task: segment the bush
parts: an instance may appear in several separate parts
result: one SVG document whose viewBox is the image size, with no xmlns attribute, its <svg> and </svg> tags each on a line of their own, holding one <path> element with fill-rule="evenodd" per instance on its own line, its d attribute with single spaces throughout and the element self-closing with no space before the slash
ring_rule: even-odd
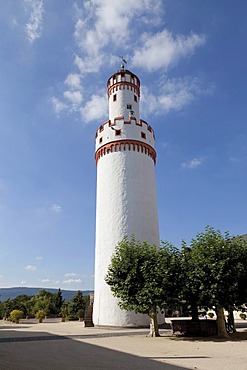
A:
<svg viewBox="0 0 247 370">
<path fill-rule="evenodd" d="M 14 310 L 10 312 L 10 318 L 9 316 L 10 321 L 18 323 L 21 318 L 23 317 L 23 312 L 20 310 Z"/>
<path fill-rule="evenodd" d="M 246 314 L 244 313 L 240 313 L 239 317 L 244 320 L 246 319 Z"/>
<path fill-rule="evenodd" d="M 39 319 L 39 322 L 43 322 L 41 321 L 45 318 L 46 314 L 45 311 L 41 309 L 42 310 L 37 311 L 35 315 L 36 318 Z"/>
</svg>

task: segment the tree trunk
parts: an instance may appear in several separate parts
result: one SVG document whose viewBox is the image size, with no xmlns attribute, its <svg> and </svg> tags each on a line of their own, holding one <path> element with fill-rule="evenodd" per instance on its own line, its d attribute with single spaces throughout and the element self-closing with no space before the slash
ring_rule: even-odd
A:
<svg viewBox="0 0 247 370">
<path fill-rule="evenodd" d="M 150 331 L 148 337 L 158 337 L 160 336 L 158 327 L 157 314 L 157 308 L 158 307 L 154 306 L 150 309 L 149 313 L 150 319 Z"/>
<path fill-rule="evenodd" d="M 220 338 L 229 338 L 228 334 L 226 330 L 226 325 L 225 320 L 224 311 L 223 307 L 219 306 L 217 306 L 216 309 L 217 318 L 218 334 L 217 336 Z"/>
<path fill-rule="evenodd" d="M 237 330 L 236 329 L 236 327 L 234 317 L 233 310 L 232 308 L 230 309 L 229 310 L 229 323 L 231 326 L 234 334 Z"/>
<path fill-rule="evenodd" d="M 192 321 L 199 321 L 198 309 L 197 304 L 196 302 L 192 302 L 191 304 L 192 316 Z"/>
</svg>

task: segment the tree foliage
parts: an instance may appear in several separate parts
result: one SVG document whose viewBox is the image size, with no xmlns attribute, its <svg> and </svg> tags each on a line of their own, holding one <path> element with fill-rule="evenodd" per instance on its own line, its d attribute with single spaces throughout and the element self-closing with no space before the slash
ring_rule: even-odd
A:
<svg viewBox="0 0 247 370">
<path fill-rule="evenodd" d="M 163 243 L 162 247 L 151 246 L 145 242 L 141 243 L 132 236 L 130 240 L 126 237 L 117 246 L 107 273 L 105 280 L 110 287 L 114 296 L 120 299 L 119 305 L 121 309 L 129 310 L 133 310 L 137 313 L 148 313 L 151 319 L 150 336 L 158 336 L 157 317 L 157 307 L 163 308 L 173 296 L 176 290 L 174 284 L 178 270 L 177 250 L 167 243 Z"/>
<path fill-rule="evenodd" d="M 62 291 L 59 289 L 57 293 L 52 293 L 42 288 L 35 296 L 20 295 L 15 298 L 11 300 L 9 299 L 1 303 L 0 304 L 0 313 L 1 317 L 9 318 L 11 311 L 15 310 L 19 310 L 23 312 L 23 317 L 35 317 L 40 315 L 51 316 L 61 316 L 65 318 L 76 319 L 79 317 L 84 317 L 85 309 L 87 300 L 87 296 L 83 296 L 82 291 L 78 291 L 71 299 L 69 302 L 65 302 L 62 295 Z"/>
<path fill-rule="evenodd" d="M 39 319 L 40 322 L 42 322 L 42 321 L 45 317 L 46 316 L 46 312 L 42 309 L 41 309 L 37 311 L 35 315 L 36 318 Z"/>
<path fill-rule="evenodd" d="M 61 290 L 60 291 L 60 287 L 58 291 L 55 295 L 53 300 L 54 302 L 54 308 L 55 314 L 59 314 L 61 312 L 61 308 L 64 302 L 64 301 Z"/>
<path fill-rule="evenodd" d="M 136 241 L 133 236 L 129 241 L 127 237 L 117 245 L 105 280 L 110 286 L 114 296 L 120 299 L 119 306 L 123 309 L 143 313 L 148 313 L 153 321 L 155 335 L 159 334 L 157 329 L 156 312 L 157 308 L 184 302 L 191 307 L 192 315 L 192 320 L 198 320 L 198 307 L 214 307 L 217 315 L 218 331 L 219 336 L 227 336 L 224 315 L 224 309 L 228 310 L 231 316 L 233 309 L 237 309 L 247 302 L 247 241 L 240 237 L 230 237 L 228 232 L 223 234 L 218 230 L 207 226 L 204 232 L 199 233 L 191 241 L 188 247 L 183 240 L 181 251 L 167 243 L 163 243 L 161 247 L 152 246 Z"/>
<path fill-rule="evenodd" d="M 9 316 L 11 321 L 18 323 L 21 318 L 23 318 L 23 312 L 20 310 L 16 309 L 10 312 L 10 316 Z"/>
<path fill-rule="evenodd" d="M 196 238 L 192 239 L 189 248 L 183 243 L 182 247 L 181 262 L 181 269 L 184 285 L 180 293 L 180 298 L 187 300 L 191 305 L 210 306 L 214 306 L 217 314 L 218 328 L 219 336 L 227 336 L 225 326 L 223 309 L 231 310 L 241 305 L 247 301 L 246 289 L 247 285 L 247 245 L 246 241 L 240 238 L 231 238 L 228 232 L 222 235 L 220 231 L 208 226 L 205 231 L 197 234 Z"/>
<path fill-rule="evenodd" d="M 2 317 L 6 317 L 6 318 L 10 316 L 10 312 L 15 309 L 14 302 L 12 300 L 8 299 L 2 303 L 1 304 L 1 313 Z"/>
<path fill-rule="evenodd" d="M 83 295 L 82 291 L 79 290 L 71 299 L 70 301 L 69 310 L 70 315 L 78 318 L 84 316 L 87 299 L 87 296 L 83 296 Z"/>
</svg>

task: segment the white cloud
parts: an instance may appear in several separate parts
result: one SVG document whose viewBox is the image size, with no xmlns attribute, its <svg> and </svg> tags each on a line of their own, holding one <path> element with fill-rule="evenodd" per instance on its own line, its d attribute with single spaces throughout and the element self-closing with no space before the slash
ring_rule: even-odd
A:
<svg viewBox="0 0 247 370">
<path fill-rule="evenodd" d="M 26 284 L 26 281 L 24 280 L 20 282 L 20 285 L 22 285 Z"/>
<path fill-rule="evenodd" d="M 64 83 L 69 86 L 72 90 L 81 90 L 81 78 L 80 74 L 74 73 L 72 73 L 68 75 Z"/>
<path fill-rule="evenodd" d="M 58 204 L 52 204 L 50 207 L 50 211 L 54 213 L 58 214 L 62 212 L 62 207 Z"/>
<path fill-rule="evenodd" d="M 201 35 L 197 35 L 192 33 L 186 37 L 182 35 L 174 36 L 166 29 L 161 32 L 152 35 L 148 34 L 143 35 L 143 39 L 144 41 L 143 45 L 135 50 L 134 55 L 132 59 L 132 65 L 135 67 L 139 67 L 149 71 L 149 72 L 157 70 L 161 68 L 167 68 L 172 66 L 177 63 L 180 58 L 188 56 L 194 53 L 195 48 L 202 45 L 205 41 L 205 36 Z"/>
<path fill-rule="evenodd" d="M 39 256 L 38 257 L 37 255 L 36 260 L 43 260 L 43 257 Z"/>
<path fill-rule="evenodd" d="M 70 73 L 65 80 L 64 83 L 69 90 L 65 90 L 63 93 L 63 96 L 66 101 L 66 103 L 63 101 L 53 96 L 51 99 L 51 101 L 54 111 L 58 114 L 64 110 L 72 112 L 78 112 L 80 107 L 83 100 L 82 90 L 81 79 L 81 75 L 77 73 Z"/>
<path fill-rule="evenodd" d="M 182 35 L 174 35 L 166 29 L 155 33 L 155 26 L 160 24 L 161 15 L 164 11 L 164 3 L 160 0 L 127 0 L 123 1 L 101 0 L 89 0 L 74 4 L 75 14 L 74 38 L 78 48 L 74 54 L 74 67 L 77 72 L 69 73 L 64 82 L 64 87 L 61 100 L 55 97 L 50 100 L 57 115 L 61 112 L 79 113 L 83 122 L 87 123 L 107 118 L 108 107 L 105 89 L 102 93 L 99 83 L 100 79 L 92 81 L 97 92 L 93 94 L 91 88 L 82 88 L 82 84 L 86 75 L 99 72 L 104 64 L 120 63 L 119 53 L 123 54 L 131 66 L 143 68 L 149 72 L 161 71 L 175 65 L 181 59 L 192 55 L 198 47 L 205 43 L 205 36 L 192 33 L 186 36 Z M 173 79 L 164 81 L 163 85 L 156 86 L 156 91 L 149 91 L 142 87 L 142 112 L 160 115 L 172 111 L 178 111 L 191 102 L 203 89 L 200 90 L 200 80 L 189 79 Z M 148 33 L 152 24 L 152 33 Z M 138 33 L 138 38 L 132 36 Z"/>
<path fill-rule="evenodd" d="M 81 103 L 82 103 L 83 98 L 81 92 L 79 91 L 68 91 L 70 90 L 63 92 L 64 97 L 68 100 L 71 106 L 71 109 L 74 111 L 76 111 Z"/>
<path fill-rule="evenodd" d="M 57 215 L 57 216 L 63 212 L 63 210 L 62 206 L 56 203 L 46 202 L 46 203 L 35 209 L 34 211 L 37 216 L 42 218 L 44 219 L 51 215 Z M 38 258 L 41 259 L 42 257 Z M 36 259 L 38 259 L 37 256 Z"/>
<path fill-rule="evenodd" d="M 17 27 L 18 25 L 18 24 L 17 20 L 14 16 L 11 21 L 11 23 L 10 23 L 13 28 Z"/>
<path fill-rule="evenodd" d="M 114 54 L 114 48 L 118 48 L 121 42 L 121 49 L 128 49 L 131 36 L 135 31 L 135 27 L 129 25 L 133 20 L 136 26 L 138 22 L 147 25 L 152 18 L 152 25 L 159 22 L 159 15 L 162 9 L 162 0 L 156 0 L 155 5 L 152 0 L 127 0 L 123 1 L 101 0 L 89 0 L 84 2 L 82 8 L 75 6 L 77 18 L 75 25 L 74 36 L 77 44 L 81 52 L 81 56 L 76 55 L 75 60 L 75 64 L 83 75 L 87 73 L 97 72 L 105 61 L 108 63 L 111 58 L 109 51 L 105 49 L 109 46 Z"/>
<path fill-rule="evenodd" d="M 57 98 L 53 96 L 51 99 L 51 102 L 55 112 L 56 113 L 58 114 L 67 108 L 67 105 L 63 102 L 61 101 Z"/>
<path fill-rule="evenodd" d="M 74 58 L 74 63 L 75 65 L 79 70 L 82 76 L 88 73 L 94 73 L 98 72 L 99 68 L 103 65 L 105 59 L 103 54 L 100 54 L 92 57 L 90 56 L 81 57 L 76 54 Z"/>
<path fill-rule="evenodd" d="M 25 0 L 25 4 L 29 13 L 29 21 L 26 25 L 26 30 L 28 38 L 30 42 L 33 42 L 41 36 L 42 28 L 42 17 L 44 12 L 43 5 L 43 0 Z"/>
<path fill-rule="evenodd" d="M 67 277 L 74 277 L 78 275 L 75 273 L 65 273 L 64 276 Z"/>
<path fill-rule="evenodd" d="M 141 109 L 144 114 L 152 114 L 159 115 L 167 113 L 172 110 L 179 111 L 191 102 L 197 96 L 201 94 L 209 94 L 213 92 L 213 87 L 207 87 L 203 86 L 203 82 L 196 78 L 180 78 L 166 79 L 159 84 L 162 85 L 158 87 L 155 95 L 145 86 L 142 87 Z"/>
<path fill-rule="evenodd" d="M 92 95 L 90 100 L 88 101 L 87 102 L 83 108 L 81 108 L 81 112 L 82 118 L 85 123 L 87 123 L 91 121 L 98 120 L 107 117 L 108 109 L 108 104 L 107 99 L 105 93 L 101 95 Z"/>
<path fill-rule="evenodd" d="M 50 284 L 56 285 L 60 283 L 60 281 L 59 280 L 55 280 L 47 278 L 43 278 L 45 279 L 40 279 L 40 283 L 41 282 L 45 284 L 49 283 Z"/>
<path fill-rule="evenodd" d="M 36 269 L 36 266 L 32 265 L 28 265 L 24 267 L 26 268 L 25 269 L 29 271 L 36 271 L 37 267 Z"/>
<path fill-rule="evenodd" d="M 66 284 L 75 284 L 82 283 L 82 280 L 80 279 L 67 279 L 69 280 L 64 280 L 63 283 Z"/>
<path fill-rule="evenodd" d="M 103 48 L 111 43 L 118 44 L 120 39 L 121 41 L 122 47 L 129 39 L 132 27 L 129 27 L 130 23 L 133 19 L 137 20 L 140 16 L 144 21 L 145 12 L 149 12 L 149 18 L 155 14 L 158 15 L 161 8 L 161 1 L 156 1 L 155 6 L 151 0 L 127 0 L 123 1 L 101 0 L 89 0 L 84 2 L 84 6 L 79 12 L 77 7 L 76 11 L 79 16 L 75 25 L 74 36 L 80 48 L 89 56 L 97 56 Z"/>
<path fill-rule="evenodd" d="M 187 162 L 182 163 L 181 167 L 182 166 L 184 168 L 193 169 L 199 166 L 203 163 L 204 159 L 202 158 L 193 158 L 193 159 Z"/>
</svg>

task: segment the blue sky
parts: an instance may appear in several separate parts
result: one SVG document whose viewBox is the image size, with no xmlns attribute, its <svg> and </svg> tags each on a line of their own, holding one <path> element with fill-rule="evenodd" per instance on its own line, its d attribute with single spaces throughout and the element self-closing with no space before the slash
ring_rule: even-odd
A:
<svg viewBox="0 0 247 370">
<path fill-rule="evenodd" d="M 63 289 L 93 289 L 94 267 L 95 207 L 96 166 L 94 160 L 94 135 L 99 125 L 108 118 L 108 106 L 106 92 L 106 81 L 120 66 L 119 55 L 124 55 L 128 62 L 127 67 L 140 77 L 141 83 L 141 117 L 155 129 L 157 157 L 156 174 L 160 229 L 160 238 L 180 247 L 182 238 L 188 241 L 208 225 L 234 235 L 247 233 L 247 145 L 247 92 L 246 73 L 247 3 L 243 0 L 209 0 L 205 1 L 191 0 L 84 0 L 0 0 L 0 38 L 1 42 L 0 65 L 0 252 L 0 287 L 18 286 L 59 287 Z"/>
</svg>

